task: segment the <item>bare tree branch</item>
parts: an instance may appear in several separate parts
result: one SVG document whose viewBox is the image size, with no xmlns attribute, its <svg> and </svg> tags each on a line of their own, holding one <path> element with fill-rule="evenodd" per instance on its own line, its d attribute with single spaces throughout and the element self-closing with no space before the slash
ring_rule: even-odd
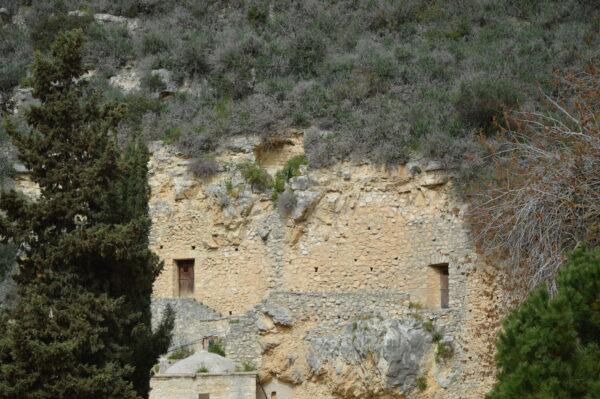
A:
<svg viewBox="0 0 600 399">
<path fill-rule="evenodd" d="M 593 70 L 589 72 L 565 77 L 562 88 L 568 95 L 568 101 L 564 104 L 544 94 L 548 104 L 546 112 L 517 113 L 502 138 L 487 143 L 492 150 L 493 175 L 474 190 L 470 221 L 477 245 L 490 262 L 506 265 L 515 283 L 522 282 L 523 294 L 542 283 L 548 283 L 553 290 L 555 274 L 565 259 L 566 253 L 582 243 L 593 246 L 600 242 L 600 122 L 600 74 Z"/>
</svg>

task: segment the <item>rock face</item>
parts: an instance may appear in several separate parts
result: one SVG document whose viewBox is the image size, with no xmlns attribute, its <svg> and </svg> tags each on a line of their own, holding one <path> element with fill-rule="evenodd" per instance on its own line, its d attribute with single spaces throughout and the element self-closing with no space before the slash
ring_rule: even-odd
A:
<svg viewBox="0 0 600 399">
<path fill-rule="evenodd" d="M 277 324 L 284 326 L 291 326 L 293 323 L 293 319 L 291 314 L 289 310 L 283 307 L 276 304 L 269 303 L 264 306 L 264 310 L 266 314 L 272 317 L 273 321 Z"/>
<path fill-rule="evenodd" d="M 302 135 L 293 133 L 288 143 L 267 154 L 253 151 L 261 142 L 256 136 L 236 137 L 215 156 L 221 172 L 207 179 L 197 179 L 187 171 L 189 162 L 174 149 L 155 142 L 151 147 L 150 173 L 152 230 L 149 243 L 166 265 L 154 285 L 153 320 L 157 321 L 168 303 L 177 311 L 174 346 L 190 345 L 199 350 L 206 338 L 221 337 L 227 357 L 238 367 L 249 364 L 256 366 L 262 386 L 279 393 L 277 398 L 314 399 L 385 399 L 394 398 L 459 399 L 483 399 L 494 380 L 493 355 L 495 330 L 500 315 L 496 306 L 501 295 L 494 275 L 477 256 L 468 237 L 463 218 L 465 207 L 452 193 L 452 176 L 433 165 L 416 163 L 391 170 L 368 165 L 338 164 L 323 170 L 300 169 L 300 173 L 285 184 L 285 190 L 298 198 L 289 217 L 278 213 L 270 192 L 253 192 L 240 173 L 239 164 L 256 160 L 273 176 L 291 158 L 303 152 Z M 180 299 L 178 283 L 180 260 L 188 266 L 193 259 L 193 299 Z M 19 184 L 31 191 L 23 178 Z M 438 356 L 442 347 L 448 356 Z"/>
<path fill-rule="evenodd" d="M 236 137 L 215 155 L 221 171 L 210 178 L 198 179 L 188 172 L 189 160 L 181 158 L 175 149 L 157 144 L 151 147 L 150 173 L 152 222 L 151 245 L 166 265 L 155 285 L 153 294 L 160 299 L 178 297 L 178 260 L 194 260 L 194 298 L 199 305 L 214 309 L 219 316 L 200 319 L 184 305 L 178 320 L 177 342 L 198 342 L 211 335 L 223 339 L 227 356 L 239 366 L 249 363 L 256 366 L 263 386 L 292 393 L 295 399 L 365 398 L 483 399 L 493 381 L 493 344 L 498 315 L 495 298 L 497 286 L 471 245 L 462 219 L 466 207 L 452 195 L 453 176 L 432 163 L 418 162 L 392 170 L 374 166 L 343 163 L 318 171 L 301 166 L 299 174 L 285 183 L 284 193 L 295 198 L 287 215 L 280 211 L 270 192 L 254 191 L 241 175 L 239 165 L 249 161 L 258 163 L 273 177 L 291 158 L 303 153 L 302 134 L 290 131 L 289 139 L 274 149 L 265 150 L 256 136 Z M 438 339 L 450 348 L 448 358 L 437 359 Z M 448 284 L 449 308 L 442 308 L 443 281 Z"/>
<path fill-rule="evenodd" d="M 130 65 L 126 67 L 121 70 L 117 74 L 113 76 L 109 79 L 109 83 L 114 86 L 119 88 L 126 93 L 140 88 L 141 78 L 141 73 L 137 69 Z"/>
<path fill-rule="evenodd" d="M 9 11 L 4 7 L 0 7 L 0 24 L 9 23 L 11 19 L 11 17 Z"/>
<path fill-rule="evenodd" d="M 415 387 L 416 378 L 423 372 L 427 353 L 431 346 L 431 336 L 415 320 L 387 320 L 377 317 L 356 321 L 347 325 L 339 333 L 309 339 L 311 348 L 306 357 L 311 373 L 329 379 L 340 388 L 344 397 L 369 397 L 382 391 L 396 391 L 402 393 L 411 392 Z M 362 370 L 363 375 L 357 375 L 355 379 L 348 379 L 336 365 Z M 372 367 L 366 366 L 372 363 Z"/>
<path fill-rule="evenodd" d="M 382 351 L 383 367 L 379 369 L 386 377 L 387 386 L 392 387 L 399 387 L 404 393 L 415 387 L 415 380 L 422 371 L 422 367 L 424 362 L 424 356 L 431 342 L 431 336 L 424 331 L 422 326 L 418 326 L 414 323 L 408 323 L 397 320 L 389 322 L 383 338 L 383 347 Z M 387 371 L 385 367 L 387 364 Z"/>
</svg>

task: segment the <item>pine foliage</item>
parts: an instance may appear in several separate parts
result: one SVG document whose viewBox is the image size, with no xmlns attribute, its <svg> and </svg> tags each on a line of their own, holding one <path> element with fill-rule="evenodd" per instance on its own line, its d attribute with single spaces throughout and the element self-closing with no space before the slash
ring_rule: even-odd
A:
<svg viewBox="0 0 600 399">
<path fill-rule="evenodd" d="M 591 399 L 600 397 L 600 249 L 589 251 L 579 249 L 572 254 L 566 267 L 561 270 L 557 279 L 558 290 L 555 296 L 551 297 L 546 288 L 539 288 L 515 311 L 506 320 L 498 342 L 497 365 L 499 369 L 498 382 L 492 392 L 488 395 L 488 399 L 555 399 L 580 398 Z"/>
<path fill-rule="evenodd" d="M 5 211 L 0 232 L 5 240 L 20 245 L 18 283 L 21 302 L 10 314 L 3 315 L 0 327 L 7 330 L 0 343 L 0 398 L 130 398 L 147 396 L 150 371 L 158 356 L 168 348 L 174 315 L 169 311 L 155 332 L 151 327 L 150 298 L 153 283 L 161 269 L 161 263 L 148 247 L 149 228 L 147 170 L 148 153 L 144 146 L 135 140 L 121 154 L 114 132 L 124 110 L 116 104 L 100 107 L 96 97 L 84 95 L 85 82 L 81 60 L 82 34 L 79 30 L 59 35 L 49 56 L 36 54 L 32 70 L 33 95 L 41 102 L 25 114 L 31 132 L 22 132 L 8 122 L 6 129 L 18 150 L 20 159 L 30 172 L 32 180 L 40 186 L 40 196 L 34 202 L 15 191 L 2 193 L 0 208 Z"/>
</svg>

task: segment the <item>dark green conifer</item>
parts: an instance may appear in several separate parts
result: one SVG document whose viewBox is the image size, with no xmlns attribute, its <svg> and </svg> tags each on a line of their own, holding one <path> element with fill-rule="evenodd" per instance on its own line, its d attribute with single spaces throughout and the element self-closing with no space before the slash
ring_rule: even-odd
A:
<svg viewBox="0 0 600 399">
<path fill-rule="evenodd" d="M 150 370 L 159 354 L 167 350 L 174 317 L 170 311 L 154 333 L 151 328 L 150 299 L 153 283 L 161 268 L 158 258 L 148 248 L 149 231 L 147 169 L 148 154 L 141 142 L 133 142 L 121 155 L 114 132 L 123 111 L 117 106 L 99 106 L 97 97 L 84 97 L 83 90 L 85 83 L 81 58 L 82 32 L 73 31 L 59 36 L 49 56 L 36 55 L 32 70 L 33 95 L 42 102 L 25 114 L 31 132 L 21 132 L 9 123 L 6 129 L 18 150 L 20 159 L 29 170 L 33 181 L 39 185 L 41 195 L 34 202 L 14 191 L 4 193 L 0 199 L 0 208 L 5 211 L 0 228 L 4 240 L 20 245 L 19 272 L 16 278 L 22 300 L 16 309 L 3 316 L 1 327 L 10 331 L 0 342 L 0 397 L 22 398 L 122 398 L 147 396 Z M 60 323 L 46 323 L 50 313 L 53 318 L 61 317 Z M 39 358 L 47 353 L 47 358 L 42 357 L 46 369 L 40 370 Z M 22 334 L 31 328 L 36 332 Z M 111 388 L 102 387 L 102 380 Z"/>
<path fill-rule="evenodd" d="M 558 290 L 555 296 L 551 297 L 546 288 L 540 288 L 529 297 L 520 307 L 507 317 L 499 338 L 497 355 L 498 381 L 492 392 L 488 395 L 488 399 L 554 399 L 583 398 L 587 399 L 600 398 L 600 248 L 593 251 L 578 250 L 571 255 L 568 263 L 557 278 Z"/>
</svg>

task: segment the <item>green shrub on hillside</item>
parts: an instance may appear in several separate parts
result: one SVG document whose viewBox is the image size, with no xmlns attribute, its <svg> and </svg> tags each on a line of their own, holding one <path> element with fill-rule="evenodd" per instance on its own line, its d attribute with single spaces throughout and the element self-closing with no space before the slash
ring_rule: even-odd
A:
<svg viewBox="0 0 600 399">
<path fill-rule="evenodd" d="M 162 78 L 157 74 L 148 73 L 142 78 L 140 83 L 142 88 L 146 90 L 151 93 L 154 93 L 162 91 L 166 89 L 166 85 Z"/>
<path fill-rule="evenodd" d="M 27 37 L 27 32 L 20 28 L 6 24 L 7 25 L 0 25 L 0 54 L 2 54 L 2 62 L 0 62 L 0 96 L 4 93 L 8 94 L 10 90 L 18 84 L 20 80 L 27 73 L 27 67 L 31 60 L 32 56 L 30 44 Z M 0 98 L 0 111 L 2 106 Z"/>
<path fill-rule="evenodd" d="M 16 264 L 17 245 L 10 243 L 0 243 L 0 282 L 4 280 Z"/>
<path fill-rule="evenodd" d="M 75 29 L 81 29 L 85 31 L 89 24 L 93 21 L 93 17 L 89 15 L 70 15 L 64 12 L 57 12 L 39 16 L 33 22 L 30 32 L 31 41 L 34 48 L 43 51 L 47 51 L 55 40 L 59 33 L 69 31 Z"/>
<path fill-rule="evenodd" d="M 600 11 L 593 2 L 576 0 L 532 2 L 466 0 L 456 3 L 439 0 L 374 1 L 358 2 L 348 0 L 311 2 L 256 0 L 245 2 L 188 2 L 140 0 L 74 0 L 67 2 L 34 2 L 20 11 L 35 42 L 44 38 L 39 32 L 61 30 L 60 18 L 65 18 L 65 25 L 84 24 L 89 38 L 87 60 L 108 77 L 126 63 L 133 62 L 144 71 L 166 67 L 176 81 L 188 87 L 187 95 L 166 101 L 163 108 L 149 107 L 144 115 L 134 112 L 122 132 L 123 136 L 142 129 L 145 137 L 156 139 L 169 127 L 178 127 L 182 133 L 177 143 L 189 156 L 205 157 L 204 151 L 194 152 L 188 145 L 200 130 L 202 140 L 217 144 L 236 134 L 266 135 L 291 126 L 321 130 L 304 149 L 311 166 L 323 166 L 341 159 L 390 165 L 405 162 L 415 154 L 435 157 L 448 166 L 465 169 L 465 175 L 477 174 L 480 153 L 473 150 L 473 135 L 482 129 L 493 134 L 493 121 L 503 110 L 531 103 L 537 84 L 546 89 L 555 70 L 582 69 L 596 57 L 600 41 Z M 129 32 L 124 26 L 108 23 L 86 23 L 65 15 L 76 8 L 138 18 L 139 28 Z M 8 91 L 22 75 L 21 52 L 9 51 L 0 83 Z M 19 41 L 19 47 L 28 48 L 32 44 Z"/>
<path fill-rule="evenodd" d="M 273 187 L 273 179 L 271 175 L 263 168 L 259 164 L 255 162 L 246 162 L 240 166 L 242 175 L 246 181 L 250 184 L 253 189 L 260 191 L 265 191 Z"/>
<path fill-rule="evenodd" d="M 135 52 L 133 43 L 126 27 L 122 26 L 98 23 L 91 23 L 88 27 L 86 33 L 88 39 L 86 45 L 86 62 L 98 68 L 116 68 L 124 66 L 129 61 L 134 59 Z"/>
<path fill-rule="evenodd" d="M 251 25 L 258 26 L 264 25 L 268 19 L 269 11 L 268 9 L 269 5 L 267 1 L 255 1 L 250 4 L 247 11 L 246 15 L 248 20 Z"/>
<path fill-rule="evenodd" d="M 459 90 L 454 99 L 454 106 L 464 122 L 471 126 L 484 129 L 489 132 L 493 127 L 495 121 L 501 117 L 503 111 L 508 111 L 515 107 L 519 101 L 520 92 L 512 82 L 501 79 L 491 79 L 474 80 L 462 83 Z"/>
<path fill-rule="evenodd" d="M 288 160 L 281 170 L 276 173 L 273 186 L 275 192 L 279 193 L 283 192 L 285 188 L 285 184 L 293 177 L 301 175 L 299 170 L 301 165 L 307 165 L 308 163 L 306 158 L 303 154 L 292 157 Z"/>
<path fill-rule="evenodd" d="M 293 39 L 289 52 L 289 60 L 292 71 L 304 77 L 310 77 L 317 74 L 317 68 L 324 59 L 326 46 L 322 36 L 319 32 L 312 30 L 308 30 L 301 33 Z"/>
</svg>

